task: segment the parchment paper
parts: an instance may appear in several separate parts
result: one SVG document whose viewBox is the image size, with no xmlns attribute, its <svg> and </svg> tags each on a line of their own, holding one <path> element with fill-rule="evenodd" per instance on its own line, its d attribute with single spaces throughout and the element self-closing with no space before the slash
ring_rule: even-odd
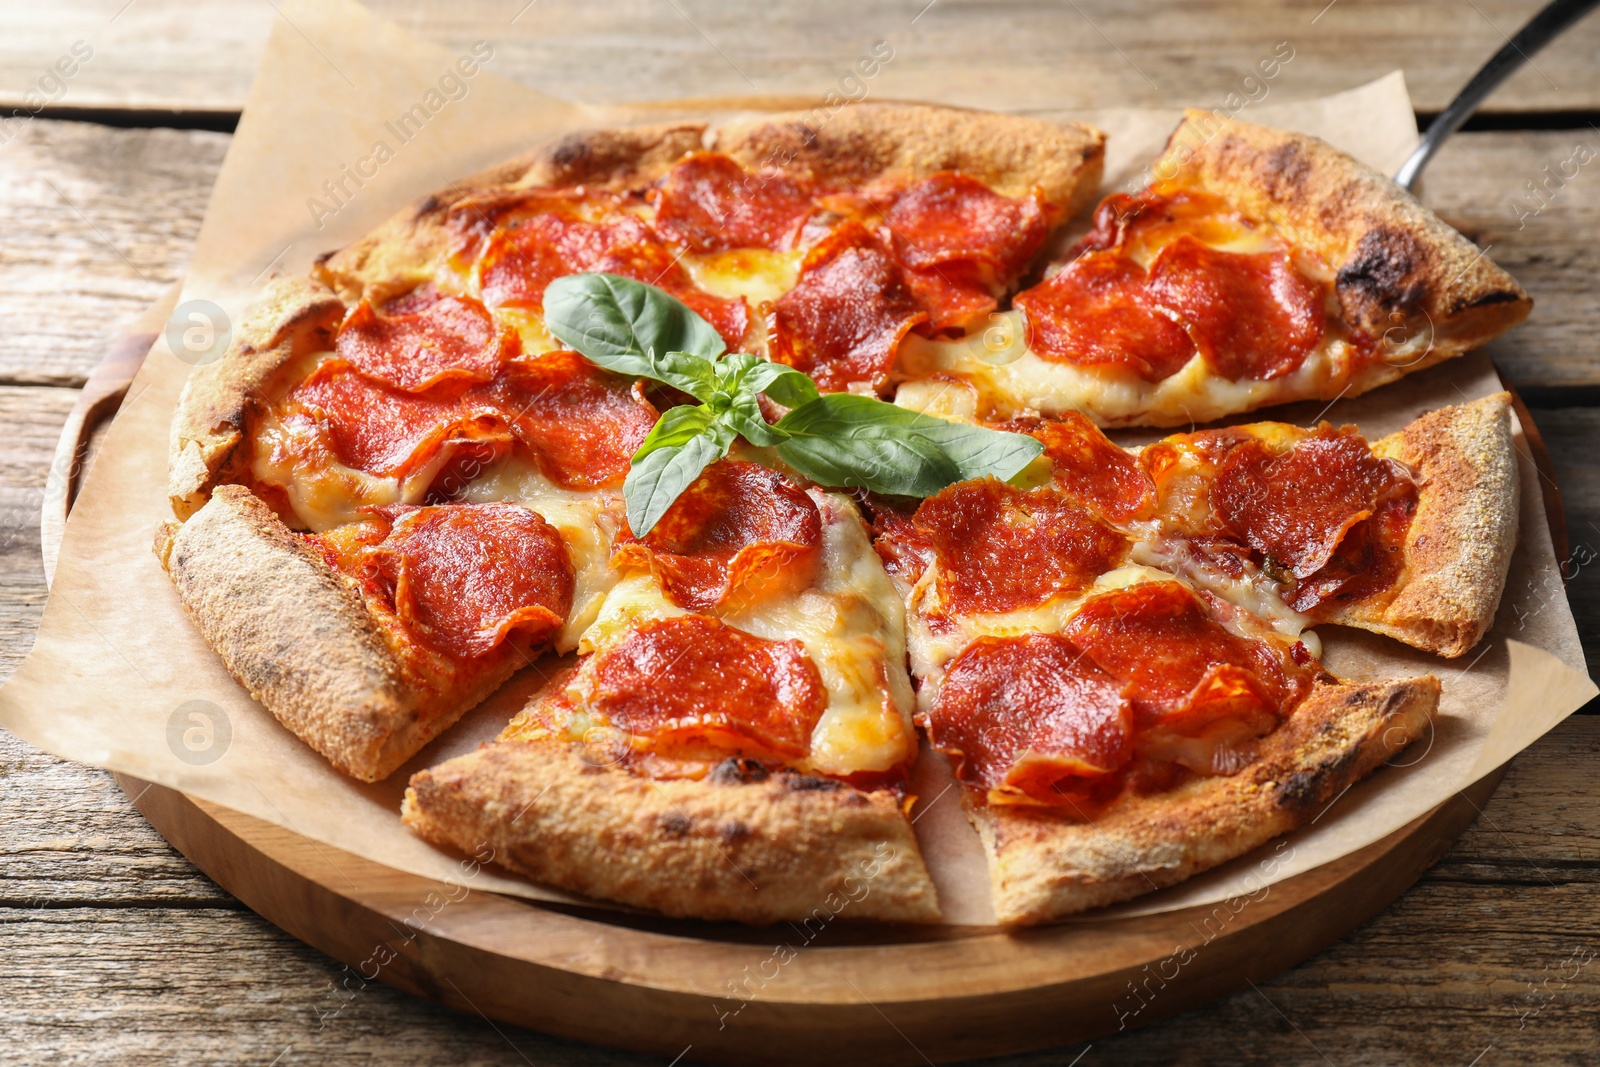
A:
<svg viewBox="0 0 1600 1067">
<path fill-rule="evenodd" d="M 154 530 L 170 516 L 164 494 L 168 424 L 189 364 L 163 339 L 140 372 L 75 505 L 33 653 L 0 694 L 0 725 L 49 752 L 183 790 L 348 851 L 418 874 L 533 898 L 576 902 L 575 898 L 487 868 L 467 875 L 458 857 L 420 843 L 398 821 L 398 802 L 410 772 L 473 748 L 496 733 L 551 667 L 530 668 L 383 784 L 361 785 L 334 772 L 235 684 L 189 622 L 151 550 Z M 488 50 L 459 56 L 416 40 L 349 2 L 285 4 L 212 197 L 171 338 L 181 338 L 188 301 L 213 301 L 233 323 L 269 275 L 305 271 L 315 255 L 352 240 L 416 197 L 570 129 L 689 113 L 718 117 L 772 102 L 740 100 L 607 108 L 575 106 L 496 76 Z M 1443 713 L 1435 732 L 1346 796 L 1287 842 L 1120 910 L 1152 911 L 1236 896 L 1364 847 L 1430 809 L 1525 747 L 1593 695 L 1540 505 L 1538 475 L 1525 460 L 1521 542 L 1496 630 L 1465 662 L 1444 662 L 1379 638 L 1322 627 L 1328 665 L 1352 680 L 1433 671 L 1445 680 Z M 1239 116 L 1314 133 L 1390 172 L 1416 140 L 1409 100 L 1399 73 L 1317 102 L 1252 104 Z M 937 760 L 927 760 L 917 790 L 924 799 L 917 826 L 950 923 L 990 922 L 981 853 Z M 1337 402 L 1326 415 L 1379 437 L 1423 411 L 1498 389 L 1487 359 L 1469 356 L 1359 400 Z M 1177 112 L 1059 111 L 1099 123 L 1111 135 L 1107 187 L 1125 186 L 1159 150 Z M 1265 416 L 1311 422 L 1323 405 L 1299 405 Z M 782 106 L 825 107 L 823 100 L 790 100 Z M 1041 95 L 1034 112 L 1060 104 Z"/>
</svg>

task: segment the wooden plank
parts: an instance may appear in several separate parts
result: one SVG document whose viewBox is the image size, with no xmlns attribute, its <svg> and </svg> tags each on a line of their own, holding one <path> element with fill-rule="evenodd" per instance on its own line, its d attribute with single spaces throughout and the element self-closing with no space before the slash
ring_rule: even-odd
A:
<svg viewBox="0 0 1600 1067">
<path fill-rule="evenodd" d="M 1594 450 L 1600 439 L 1600 412 L 1593 408 L 1544 409 L 1534 413 L 1549 450 L 1567 514 L 1571 556 L 1567 570 L 1571 577 L 1567 592 L 1592 672 L 1600 665 L 1600 470 L 1594 462 Z"/>
<path fill-rule="evenodd" d="M 1322 96 L 1404 68 L 1419 110 L 1438 111 L 1536 7 L 1525 0 L 1479 0 L 1471 5 L 1422 2 L 1245 0 L 1199 5 L 1170 0 L 1128 5 L 1102 0 L 1056 5 L 913 0 L 821 0 L 777 0 L 763 5 L 757 18 L 743 5 L 705 0 L 638 0 L 601 4 L 575 0 L 463 0 L 442 6 L 375 0 L 369 6 L 412 31 L 459 51 L 482 39 L 498 49 L 491 69 L 577 100 L 614 101 L 759 92 L 829 93 L 877 39 L 891 42 L 895 58 L 869 87 L 875 95 L 951 100 L 972 106 L 1009 107 L 1037 98 L 1042 84 L 1065 106 L 1218 105 L 1283 41 L 1295 57 L 1269 88 L 1286 99 Z M 95 0 L 55 0 L 52 4 L 13 5 L 0 46 L 0 106 L 50 99 L 56 106 L 232 113 L 243 105 L 263 42 L 282 7 L 249 0 L 211 0 L 203 5 Z M 1600 21 L 1592 20 L 1549 48 L 1487 103 L 1490 110 L 1513 112 L 1600 109 L 1594 57 L 1600 48 Z M 79 40 L 94 53 L 70 78 L 53 81 L 46 74 Z"/>
<path fill-rule="evenodd" d="M 79 123 L 32 121 L 0 153 L 0 221 L 5 237 L 0 249 L 0 383 L 78 386 L 123 328 L 182 274 L 229 138 L 226 134 L 160 129 L 115 129 Z"/>
<path fill-rule="evenodd" d="M 45 597 L 45 591 L 38 538 L 40 509 L 43 504 L 48 471 L 61 427 L 76 397 L 75 389 L 0 387 L 0 423 L 6 430 L 0 449 L 0 679 L 9 676 L 31 647 Z"/>
<path fill-rule="evenodd" d="M 1526 324 L 1489 346 L 1491 354 L 1531 404 L 1600 402 L 1600 338 L 1592 282 L 1600 266 L 1600 132 L 1589 128 L 1575 131 L 1485 132 L 1458 135 L 1446 144 L 1423 177 L 1422 200 L 1480 244 L 1496 262 L 1513 274 L 1534 297 L 1535 309 Z M 1549 191 L 1529 192 L 1529 182 L 1542 187 L 1548 180 Z"/>
<path fill-rule="evenodd" d="M 1414 890 L 1358 932 L 1297 968 L 1235 996 L 1150 1029 L 1094 1042 L 1093 1063 L 1226 1062 L 1275 1064 L 1322 1062 L 1308 1041 L 1336 1064 L 1362 1061 L 1467 1063 L 1491 1043 L 1507 1062 L 1580 1060 L 1593 1037 L 1589 1024 L 1600 1005 L 1600 967 L 1585 961 L 1600 933 L 1600 812 L 1581 802 L 1600 746 L 1600 718 L 1577 718 L 1560 726 L 1517 761 L 1480 822 Z M 91 873 L 75 898 L 64 891 L 0 910 L 5 966 L 0 969 L 0 1028 L 41 1062 L 170 1063 L 176 1041 L 188 1060 L 268 1063 L 290 1046 L 285 1063 L 453 1062 L 570 1064 L 647 1062 L 480 1021 L 372 984 L 338 995 L 341 967 L 259 920 L 212 897 L 178 908 L 147 897 L 123 897 L 126 886 Z M 149 832 L 124 800 L 97 775 L 78 779 L 85 791 L 104 784 L 104 798 L 82 797 L 58 818 L 58 831 L 83 832 L 82 850 L 106 849 L 106 840 Z M 1077 1049 L 997 1061 L 1015 1065 L 1070 1062 Z M 89 773 L 62 763 L 63 775 Z"/>
</svg>

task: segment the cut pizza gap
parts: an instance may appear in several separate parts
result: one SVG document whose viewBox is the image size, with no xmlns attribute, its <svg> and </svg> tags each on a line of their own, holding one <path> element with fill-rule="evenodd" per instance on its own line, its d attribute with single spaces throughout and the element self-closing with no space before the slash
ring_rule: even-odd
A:
<svg viewBox="0 0 1600 1067">
<path fill-rule="evenodd" d="M 579 893 L 676 914 L 764 922 L 802 916 L 865 864 L 878 872 L 855 917 L 932 922 L 939 908 L 907 814 L 917 727 L 956 759 L 971 819 L 985 840 L 1000 921 L 1034 923 L 1184 879 L 1294 826 L 1416 734 L 1438 703 L 1436 680 L 1340 683 L 1319 666 L 1312 623 L 1357 625 L 1450 656 L 1476 644 L 1495 609 L 1514 537 L 1516 483 L 1504 397 L 1437 412 L 1370 446 L 1351 430 L 1266 424 L 1177 436 L 1135 452 L 1118 448 L 1089 423 L 1167 419 L 1152 390 L 1213 389 L 1230 412 L 1323 389 L 1318 356 L 1394 313 L 1437 315 L 1432 361 L 1519 319 L 1527 299 L 1487 263 L 1452 291 L 1435 269 L 1460 251 L 1460 237 L 1320 143 L 1240 125 L 1196 150 L 1194 165 L 1129 210 L 1113 201 L 1080 258 L 997 312 L 1048 238 L 1098 184 L 1102 137 L 1082 127 L 940 109 L 861 105 L 818 132 L 772 117 L 713 130 L 691 123 L 584 135 L 428 199 L 300 279 L 275 284 L 224 359 L 190 379 L 173 426 L 170 523 L 156 546 L 201 634 L 266 708 L 346 774 L 381 779 L 546 646 L 580 654 L 491 744 L 413 777 L 403 818 L 429 841 L 473 847 L 489 840 L 507 867 Z M 645 279 L 680 297 L 734 345 L 796 364 L 832 389 L 897 390 L 897 402 L 1040 437 L 1047 455 L 1013 484 L 963 482 L 922 503 L 849 497 L 808 485 L 753 448 L 711 465 L 642 539 L 629 532 L 619 490 L 630 458 L 672 397 L 557 349 L 542 324 L 542 292 L 555 277 L 595 269 Z M 1139 351 L 1134 394 L 1083 345 L 1006 361 L 977 358 L 975 325 L 1036 314 L 1053 287 L 1095 304 Z M 1354 191 L 1338 248 L 1296 220 L 1341 175 Z M 1215 309 L 1244 294 L 1270 330 L 1253 334 Z M 1412 257 L 1402 277 L 1360 268 L 1397 247 Z M 1240 170 L 1278 182 L 1246 190 Z M 1219 385 L 1218 364 L 1247 375 Z M 1024 380 L 1042 362 L 1057 376 Z"/>
</svg>

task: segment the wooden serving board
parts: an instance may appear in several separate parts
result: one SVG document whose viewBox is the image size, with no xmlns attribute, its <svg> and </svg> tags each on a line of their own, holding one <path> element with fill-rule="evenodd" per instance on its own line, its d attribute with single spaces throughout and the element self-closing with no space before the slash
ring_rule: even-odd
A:
<svg viewBox="0 0 1600 1067">
<path fill-rule="evenodd" d="M 1485 805 L 1504 774 L 1504 767 L 1383 840 L 1332 863 L 1272 885 L 1235 912 L 1224 903 L 1131 918 L 1095 918 L 1014 932 L 968 927 L 914 927 L 836 922 L 753 928 L 566 907 L 472 890 L 403 872 L 178 791 L 120 774 L 115 779 L 157 830 L 211 878 L 269 921 L 346 964 L 342 986 L 314 1008 L 333 1016 L 366 984 L 377 980 L 480 1016 L 567 1037 L 677 1058 L 715 1062 L 919 1064 L 997 1055 L 1077 1042 L 1149 1023 L 1233 992 L 1304 960 L 1377 914 L 1440 858 Z M 97 441 L 176 302 L 176 289 L 151 308 L 107 354 L 66 424 L 53 469 L 67 481 L 51 494 L 41 523 L 46 575 L 52 575 L 65 519 Z M 1516 408 L 1546 486 L 1555 486 L 1547 452 L 1521 400 Z M 1568 554 L 1561 500 L 1552 487 L 1543 496 L 1558 559 Z"/>
</svg>

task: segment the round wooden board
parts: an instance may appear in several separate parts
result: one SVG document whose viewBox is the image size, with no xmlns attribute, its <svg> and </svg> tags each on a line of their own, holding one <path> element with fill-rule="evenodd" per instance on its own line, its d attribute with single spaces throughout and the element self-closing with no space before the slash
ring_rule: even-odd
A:
<svg viewBox="0 0 1600 1067">
<path fill-rule="evenodd" d="M 1020 931 L 817 922 L 756 928 L 645 917 L 600 909 L 566 908 L 454 886 L 410 874 L 305 838 L 282 827 L 122 774 L 116 780 L 156 829 L 211 878 L 275 925 L 347 964 L 346 979 L 317 1010 L 335 1014 L 363 984 L 376 980 L 493 1019 L 576 1039 L 678 1058 L 719 1062 L 813 1063 L 823 1059 L 882 1064 L 941 1062 L 1063 1045 L 1150 1023 L 1232 992 L 1306 959 L 1382 910 L 1443 855 L 1484 806 L 1504 773 L 1503 767 L 1396 833 L 1340 860 L 1273 885 L 1235 910 L 1224 903 L 1132 918 L 1094 918 Z M 108 355 L 67 424 L 54 469 L 70 479 L 42 524 L 47 574 L 52 573 L 64 521 L 99 428 L 110 417 L 168 313 L 176 292 L 155 306 Z M 1555 484 L 1538 430 L 1519 400 L 1516 408 L 1547 487 Z M 1565 526 L 1559 495 L 1543 494 L 1557 552 L 1564 556 Z"/>
</svg>

